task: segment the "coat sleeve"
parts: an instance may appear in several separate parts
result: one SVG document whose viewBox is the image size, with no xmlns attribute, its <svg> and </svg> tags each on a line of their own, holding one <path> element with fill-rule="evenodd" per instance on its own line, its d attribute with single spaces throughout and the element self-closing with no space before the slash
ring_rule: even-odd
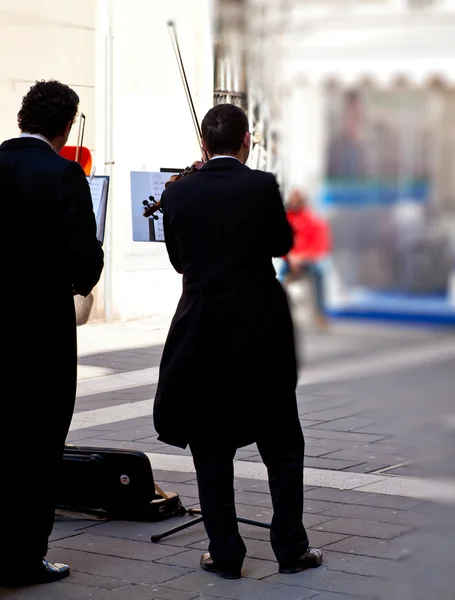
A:
<svg viewBox="0 0 455 600">
<path fill-rule="evenodd" d="M 69 276 L 75 292 L 83 296 L 87 296 L 99 281 L 104 265 L 104 253 L 100 243 L 96 237 L 97 229 L 90 190 L 84 171 L 78 163 L 69 161 L 61 179 L 58 192 L 58 202 L 60 222 L 60 228 L 65 256 L 69 271 Z"/>
<path fill-rule="evenodd" d="M 270 197 L 270 208 L 271 222 L 270 235 L 271 251 L 272 257 L 280 257 L 285 255 L 291 250 L 293 243 L 293 231 L 287 219 L 282 198 L 276 178 L 272 175 L 270 186 L 271 190 Z"/>
<path fill-rule="evenodd" d="M 173 236 L 168 213 L 166 209 L 166 203 L 167 202 L 163 201 L 164 192 L 161 198 L 161 205 L 163 212 L 163 225 L 165 241 L 167 252 L 171 263 L 177 273 L 182 274 L 183 270 L 181 263 L 180 257 L 174 236 Z"/>
</svg>

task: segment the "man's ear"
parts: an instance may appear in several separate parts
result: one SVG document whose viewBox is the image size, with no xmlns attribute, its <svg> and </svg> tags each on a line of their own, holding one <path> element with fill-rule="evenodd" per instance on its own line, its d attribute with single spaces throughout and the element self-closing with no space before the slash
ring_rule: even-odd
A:
<svg viewBox="0 0 455 600">
<path fill-rule="evenodd" d="M 250 132 L 246 132 L 245 135 L 243 139 L 243 146 L 246 148 L 250 148 L 251 140 L 251 136 Z"/>
</svg>

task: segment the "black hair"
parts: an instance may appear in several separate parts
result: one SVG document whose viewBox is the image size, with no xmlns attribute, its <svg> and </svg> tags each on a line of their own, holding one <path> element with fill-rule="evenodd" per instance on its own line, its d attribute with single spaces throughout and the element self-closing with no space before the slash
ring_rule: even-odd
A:
<svg viewBox="0 0 455 600">
<path fill-rule="evenodd" d="M 39 133 L 48 139 L 52 139 L 63 134 L 69 122 L 73 122 L 77 114 L 79 102 L 79 96 L 70 87 L 55 80 L 48 81 L 37 81 L 23 98 L 21 107 L 18 116 L 18 124 L 21 131 L 29 133 Z"/>
<path fill-rule="evenodd" d="M 236 154 L 240 149 L 245 135 L 249 129 L 248 119 L 244 111 L 239 107 L 229 103 L 216 105 L 208 111 L 201 123 L 202 136 L 206 144 L 208 152 L 212 155 L 215 154 Z"/>
</svg>

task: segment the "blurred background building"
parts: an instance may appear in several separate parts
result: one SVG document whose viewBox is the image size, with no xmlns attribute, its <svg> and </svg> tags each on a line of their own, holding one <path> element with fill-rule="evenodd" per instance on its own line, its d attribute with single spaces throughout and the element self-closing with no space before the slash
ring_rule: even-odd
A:
<svg viewBox="0 0 455 600">
<path fill-rule="evenodd" d="M 232 70 L 225 80 L 235 84 L 232 90 L 246 98 L 258 142 L 251 161 L 255 166 L 275 171 L 286 195 L 293 186 L 309 191 L 316 207 L 329 218 L 333 234 L 333 256 L 326 269 L 328 308 L 333 315 L 375 316 L 423 321 L 453 322 L 455 313 L 455 172 L 453 166 L 455 143 L 455 2 L 448 0 L 220 0 L 219 27 L 224 34 L 223 64 Z M 239 45 L 239 29 L 245 37 Z"/>
<path fill-rule="evenodd" d="M 27 0 L 0 0 L 0 33 L 6 58 L 0 69 L 0 132 L 3 139 L 17 135 L 16 116 L 22 97 L 35 80 L 55 78 L 72 85 L 81 97 L 81 110 L 87 117 L 84 144 L 90 149 L 97 174 L 111 175 L 110 202 L 105 246 L 107 262 L 103 280 L 96 289 L 89 319 L 132 319 L 173 310 L 180 291 L 180 278 L 170 267 L 163 243 L 132 242 L 130 172 L 183 168 L 201 156 L 166 23 L 171 18 L 176 24 L 186 72 L 199 120 L 215 102 L 235 102 L 247 110 L 254 139 L 249 166 L 275 172 L 285 197 L 294 186 L 309 192 L 315 207 L 329 219 L 333 233 L 333 254 L 326 267 L 328 308 L 333 315 L 368 315 L 420 320 L 453 321 L 455 317 L 455 98 L 455 0 L 194 0 L 172 0 L 162 3 L 139 0 Z M 69 142 L 75 144 L 77 128 Z"/>
</svg>

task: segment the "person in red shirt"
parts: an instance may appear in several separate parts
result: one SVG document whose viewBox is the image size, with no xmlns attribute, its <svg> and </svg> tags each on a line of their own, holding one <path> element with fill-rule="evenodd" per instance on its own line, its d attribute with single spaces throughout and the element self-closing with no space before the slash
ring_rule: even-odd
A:
<svg viewBox="0 0 455 600">
<path fill-rule="evenodd" d="M 307 197 L 299 189 L 293 189 L 290 194 L 287 206 L 287 217 L 294 233 L 294 243 L 291 250 L 283 260 L 282 264 L 278 271 L 278 278 L 284 286 L 290 280 L 295 279 L 302 275 L 309 277 L 313 283 L 316 308 L 316 320 L 319 325 L 326 325 L 326 318 L 324 312 L 324 291 L 322 261 L 329 255 L 331 248 L 331 237 L 328 223 L 311 210 Z"/>
</svg>

